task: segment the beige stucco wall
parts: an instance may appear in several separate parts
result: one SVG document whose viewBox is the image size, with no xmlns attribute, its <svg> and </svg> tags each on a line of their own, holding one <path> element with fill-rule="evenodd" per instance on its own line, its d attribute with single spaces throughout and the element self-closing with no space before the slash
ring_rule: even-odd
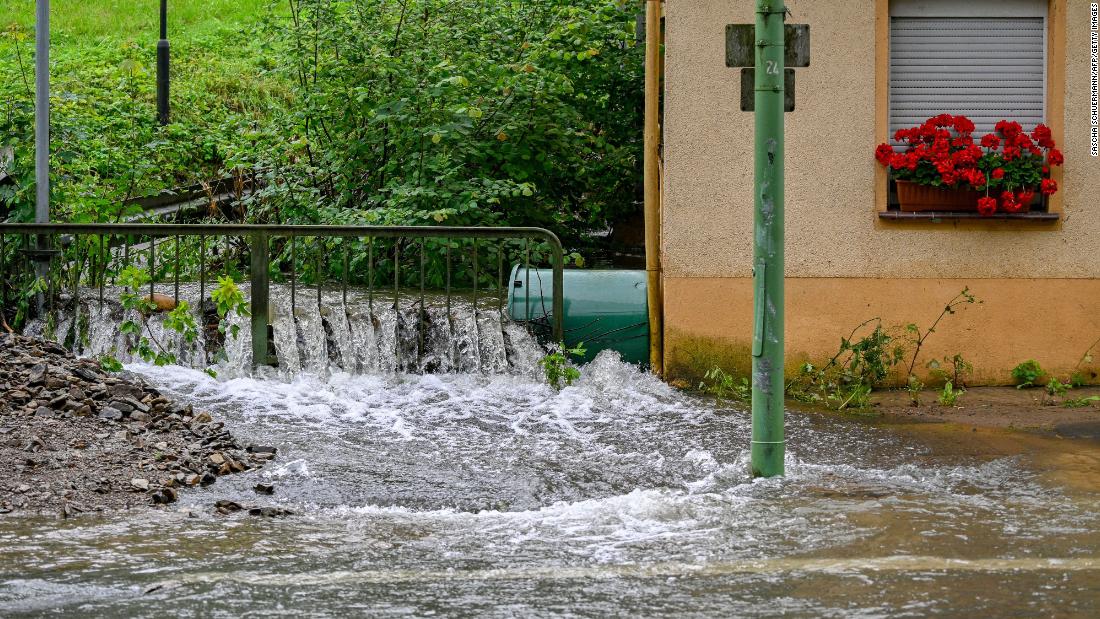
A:
<svg viewBox="0 0 1100 619">
<path fill-rule="evenodd" d="M 876 3 L 872 0 L 788 0 L 795 22 L 811 24 L 812 62 L 809 68 L 797 69 L 796 110 L 786 116 L 787 275 L 794 277 L 1043 277 L 1084 278 L 1100 276 L 1100 207 L 1100 161 L 1088 155 L 1089 74 L 1088 59 L 1088 1 L 1067 0 L 1065 116 L 1064 223 L 1025 230 L 1012 223 L 974 227 L 932 223 L 917 227 L 878 222 L 875 214 L 875 140 Z M 754 3 L 723 0 L 674 0 L 666 3 L 666 63 L 662 250 L 664 273 L 670 277 L 747 277 L 751 270 L 753 114 L 739 111 L 739 69 L 724 66 L 724 26 L 729 23 L 752 23 Z"/>
<path fill-rule="evenodd" d="M 1089 2 L 1066 0 L 1065 53 L 1050 60 L 1065 63 L 1063 150 L 1067 159 L 1062 183 L 1064 220 L 1056 224 L 1021 226 L 1020 222 L 904 225 L 878 221 L 875 189 L 876 101 L 876 52 L 876 1 L 788 0 L 794 23 L 809 23 L 812 31 L 812 65 L 797 70 L 796 111 L 786 115 L 786 271 L 788 279 L 787 363 L 830 356 L 843 336 L 862 321 L 879 315 L 888 326 L 931 322 L 950 297 L 967 285 L 986 302 L 943 322 L 922 360 L 962 352 L 974 362 L 983 383 L 1008 382 L 1008 369 L 1025 358 L 1035 358 L 1052 370 L 1070 372 L 1100 330 L 1100 162 L 1089 156 Z M 666 2 L 666 50 L 662 240 L 666 366 L 670 378 L 687 377 L 711 364 L 746 365 L 751 332 L 752 182 L 753 116 L 739 110 L 739 69 L 725 67 L 724 30 L 727 23 L 752 23 L 754 3 L 723 0 L 677 0 Z"/>
</svg>

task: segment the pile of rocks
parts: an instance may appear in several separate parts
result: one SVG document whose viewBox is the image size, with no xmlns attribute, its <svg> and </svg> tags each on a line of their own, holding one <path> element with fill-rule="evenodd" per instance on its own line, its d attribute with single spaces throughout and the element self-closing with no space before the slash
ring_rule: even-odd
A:
<svg viewBox="0 0 1100 619">
<path fill-rule="evenodd" d="M 275 448 L 252 445 L 244 447 L 207 413 L 174 403 L 136 376 L 125 373 L 113 375 L 101 369 L 96 360 L 77 358 L 56 343 L 7 333 L 0 336 L 0 472 L 0 514 L 16 510 L 59 513 L 66 517 L 79 512 L 173 503 L 183 487 L 212 485 L 219 476 L 256 469 L 275 456 Z"/>
</svg>

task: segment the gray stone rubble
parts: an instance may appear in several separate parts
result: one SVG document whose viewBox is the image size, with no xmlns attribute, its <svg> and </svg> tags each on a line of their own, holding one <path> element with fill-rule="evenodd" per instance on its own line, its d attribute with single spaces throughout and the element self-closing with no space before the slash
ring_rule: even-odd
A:
<svg viewBox="0 0 1100 619">
<path fill-rule="evenodd" d="M 275 448 L 241 444 L 210 414 L 174 403 L 137 376 L 126 372 L 115 374 L 103 371 L 95 359 L 79 358 L 53 342 L 6 333 L 0 341 L 0 513 L 42 513 L 68 517 L 85 512 L 172 504 L 186 488 L 213 484 L 218 477 L 255 469 L 275 457 Z"/>
</svg>

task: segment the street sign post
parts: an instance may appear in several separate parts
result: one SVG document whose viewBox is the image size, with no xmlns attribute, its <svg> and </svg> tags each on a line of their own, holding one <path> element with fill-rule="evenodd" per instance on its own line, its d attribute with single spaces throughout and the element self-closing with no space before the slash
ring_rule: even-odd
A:
<svg viewBox="0 0 1100 619">
<path fill-rule="evenodd" d="M 757 478 L 783 475 L 785 450 L 784 417 L 784 121 L 785 53 L 784 19 L 787 10 L 781 0 L 756 0 L 755 52 L 754 259 L 754 325 L 752 355 L 752 413 L 751 472 Z"/>
</svg>

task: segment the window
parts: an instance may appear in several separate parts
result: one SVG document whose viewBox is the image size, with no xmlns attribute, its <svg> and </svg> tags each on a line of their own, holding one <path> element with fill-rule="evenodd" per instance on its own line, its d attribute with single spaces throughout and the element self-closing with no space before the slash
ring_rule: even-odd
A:
<svg viewBox="0 0 1100 619">
<path fill-rule="evenodd" d="M 890 143 L 896 130 L 915 126 L 938 114 L 966 115 L 976 124 L 976 137 L 994 131 L 994 125 L 1002 119 L 1017 120 L 1028 130 L 1040 123 L 1054 124 L 1056 139 L 1060 134 L 1061 114 L 1048 119 L 1048 87 L 1051 77 L 1060 81 L 1061 71 L 1049 73 L 1047 42 L 1054 45 L 1047 17 L 1061 14 L 1049 6 L 1063 0 L 879 0 L 879 36 L 890 53 L 879 56 L 880 104 L 879 129 Z M 879 219 L 960 219 L 978 216 L 973 213 L 899 212 L 895 183 L 887 171 L 879 205 Z M 1060 221 L 1060 199 L 1055 209 L 1045 195 L 1028 213 L 1000 214 L 996 217 L 1049 221 Z M 1052 94 L 1056 111 L 1061 99 L 1059 92 Z"/>
<path fill-rule="evenodd" d="M 1017 120 L 1028 129 L 1045 120 L 1046 78 L 1046 0 L 892 0 L 890 4 L 889 131 L 891 138 L 897 129 L 914 126 L 939 113 L 964 114 L 976 123 L 978 135 L 992 131 L 994 124 L 1001 119 Z"/>
</svg>

